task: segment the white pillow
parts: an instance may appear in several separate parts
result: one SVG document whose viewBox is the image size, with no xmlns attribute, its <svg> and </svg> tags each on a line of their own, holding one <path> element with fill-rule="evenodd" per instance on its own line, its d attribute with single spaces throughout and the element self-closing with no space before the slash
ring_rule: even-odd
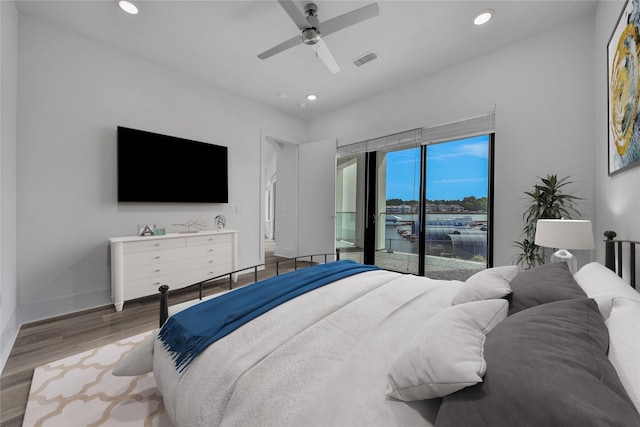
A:
<svg viewBox="0 0 640 427">
<path fill-rule="evenodd" d="M 518 273 L 520 269 L 516 266 L 503 266 L 483 270 L 469 277 L 460 291 L 453 298 L 451 304 L 455 305 L 473 301 L 501 298 L 512 292 L 509 284 Z"/>
<path fill-rule="evenodd" d="M 617 274 L 603 265 L 597 262 L 592 262 L 582 267 L 574 276 L 575 280 L 585 292 L 589 298 L 594 298 L 605 321 L 609 316 L 613 299 L 620 297 L 628 298 L 633 300 L 640 301 L 640 294 L 627 283 L 622 280 Z"/>
<path fill-rule="evenodd" d="M 640 355 L 640 301 L 621 297 L 613 298 L 611 313 L 605 323 L 609 331 L 610 340 L 608 357 L 615 368 L 624 387 L 636 408 L 640 413 L 640 370 L 638 366 L 638 362 Z"/>
<path fill-rule="evenodd" d="M 584 290 L 588 297 L 593 298 L 593 296 L 611 294 L 621 297 L 625 297 L 637 300 L 640 300 L 640 294 L 624 281 L 614 272 L 598 262 L 592 262 L 582 267 L 574 276 L 575 279 L 583 290 Z"/>
<path fill-rule="evenodd" d="M 153 371 L 153 365 L 154 343 L 157 335 L 157 330 L 151 336 L 146 338 L 137 346 L 121 361 L 117 363 L 112 372 L 113 376 L 135 376 L 144 374 Z"/>
<path fill-rule="evenodd" d="M 411 401 L 442 397 L 474 384 L 481 382 L 486 370 L 486 364 L 483 356 L 485 336 L 490 330 L 507 316 L 508 302 L 502 298 L 467 303 L 449 307 L 434 316 L 426 323 L 424 328 L 411 342 L 408 347 L 394 363 L 388 375 L 387 388 L 387 395 L 400 400 Z"/>
</svg>

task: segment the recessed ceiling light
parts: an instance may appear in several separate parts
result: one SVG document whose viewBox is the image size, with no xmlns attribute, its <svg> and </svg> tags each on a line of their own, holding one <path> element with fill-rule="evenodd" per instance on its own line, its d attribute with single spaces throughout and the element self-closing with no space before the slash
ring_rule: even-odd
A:
<svg viewBox="0 0 640 427">
<path fill-rule="evenodd" d="M 475 25 L 482 25 L 488 22 L 492 17 L 494 12 L 491 10 L 486 10 L 484 11 L 483 11 L 475 17 L 474 21 L 473 21 Z"/>
<path fill-rule="evenodd" d="M 288 97 L 288 95 L 282 92 L 279 92 L 277 96 L 282 99 L 287 99 Z"/>
<path fill-rule="evenodd" d="M 301 108 L 305 108 L 306 106 L 307 105 L 303 102 L 302 102 L 297 105 Z"/>
<path fill-rule="evenodd" d="M 310 95 L 307 95 L 306 99 L 309 101 L 315 101 L 317 98 L 317 96 L 313 94 L 308 94 Z"/>
<path fill-rule="evenodd" d="M 138 14 L 138 8 L 131 2 L 127 0 L 119 0 L 118 3 L 119 7 L 125 12 L 133 15 Z"/>
</svg>

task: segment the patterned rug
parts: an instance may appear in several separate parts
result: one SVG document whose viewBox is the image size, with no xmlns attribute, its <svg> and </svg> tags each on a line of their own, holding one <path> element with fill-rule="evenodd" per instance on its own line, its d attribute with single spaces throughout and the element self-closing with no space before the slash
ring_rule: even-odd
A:
<svg viewBox="0 0 640 427">
<path fill-rule="evenodd" d="M 91 426 L 148 426 L 169 427 L 173 425 L 167 416 L 161 396 L 152 373 L 131 377 L 116 377 L 111 374 L 113 368 L 121 360 L 151 333 L 150 331 L 111 344 L 40 366 L 35 369 L 23 423 L 23 427 L 42 426 L 60 427 Z"/>
</svg>

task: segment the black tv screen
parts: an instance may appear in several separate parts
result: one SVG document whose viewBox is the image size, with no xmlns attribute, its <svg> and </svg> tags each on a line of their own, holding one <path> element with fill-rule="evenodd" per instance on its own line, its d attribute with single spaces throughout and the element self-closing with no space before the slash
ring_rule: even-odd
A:
<svg viewBox="0 0 640 427">
<path fill-rule="evenodd" d="M 118 202 L 213 203 L 228 203 L 228 174 L 227 147 L 118 126 L 117 130 Z"/>
</svg>

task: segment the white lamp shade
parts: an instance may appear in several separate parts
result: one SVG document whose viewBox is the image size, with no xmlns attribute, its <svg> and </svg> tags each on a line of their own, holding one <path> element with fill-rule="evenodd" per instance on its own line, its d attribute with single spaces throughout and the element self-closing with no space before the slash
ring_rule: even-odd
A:
<svg viewBox="0 0 640 427">
<path fill-rule="evenodd" d="M 548 219 L 542 219 L 537 221 L 535 238 L 535 244 L 539 246 L 545 247 L 567 249 L 581 249 L 586 250 L 595 248 L 591 221 L 586 220 Z"/>
</svg>

